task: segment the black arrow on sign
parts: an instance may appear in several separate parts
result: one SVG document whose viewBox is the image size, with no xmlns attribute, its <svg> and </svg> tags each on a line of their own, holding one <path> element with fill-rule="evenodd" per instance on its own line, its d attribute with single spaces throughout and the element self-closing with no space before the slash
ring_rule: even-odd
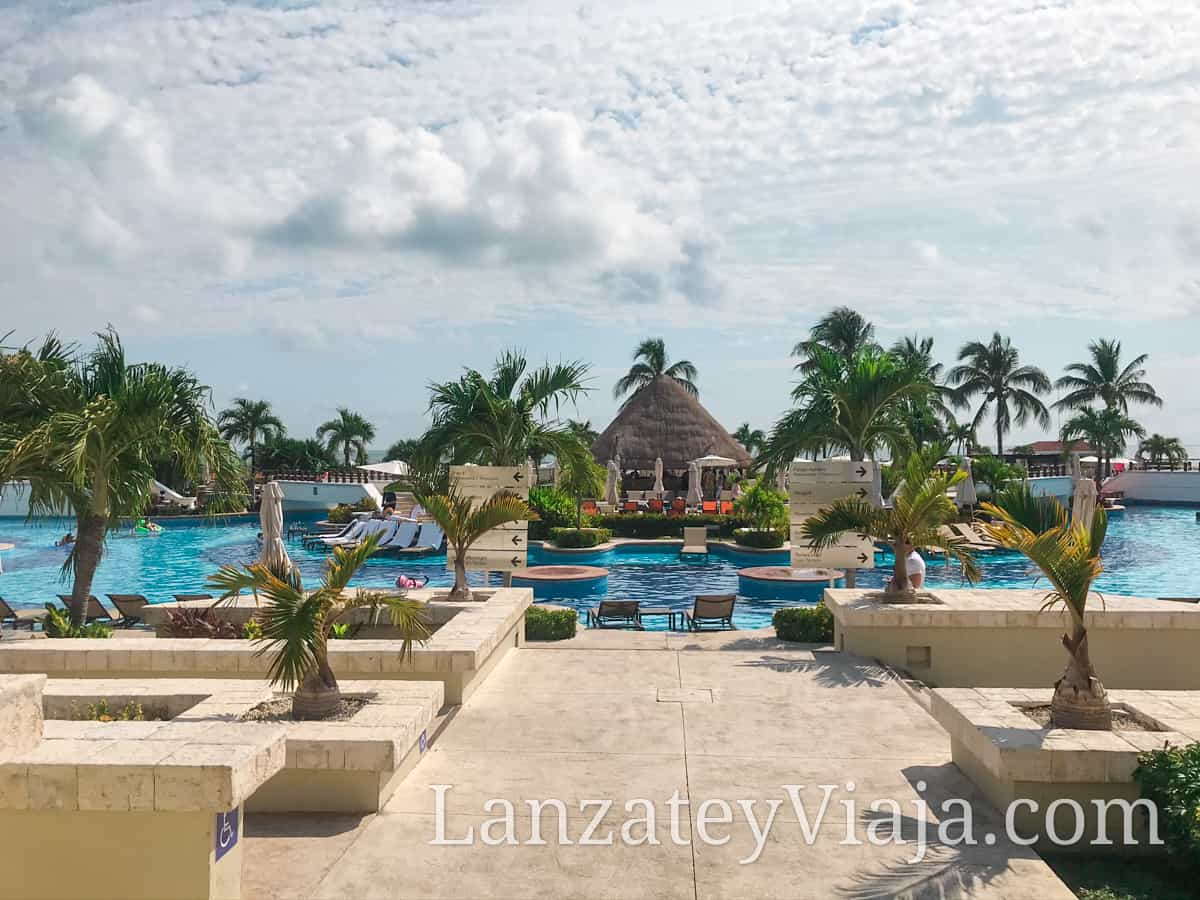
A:
<svg viewBox="0 0 1200 900">
<path fill-rule="evenodd" d="M 519 535 L 514 534 L 512 538 L 512 542 L 515 546 L 519 546 L 521 539 Z"/>
<path fill-rule="evenodd" d="M 857 536 L 860 540 L 864 540 L 864 541 L 869 539 L 869 535 L 863 534 L 857 534 Z"/>
<path fill-rule="evenodd" d="M 867 491 L 863 488 L 861 488 L 856 491 L 856 495 L 860 498 L 865 498 L 867 495 Z"/>
<path fill-rule="evenodd" d="M 519 568 L 522 562 L 521 558 L 518 556 L 514 556 L 510 561 L 515 568 Z"/>
<path fill-rule="evenodd" d="M 858 558 L 860 562 L 864 563 L 868 560 L 868 556 L 865 553 L 861 553 Z"/>
<path fill-rule="evenodd" d="M 523 477 L 519 470 L 513 474 L 513 480 L 519 482 Z"/>
<path fill-rule="evenodd" d="M 864 476 L 868 472 L 864 467 L 860 465 L 860 467 L 857 471 L 857 473 L 860 477 Z"/>
</svg>

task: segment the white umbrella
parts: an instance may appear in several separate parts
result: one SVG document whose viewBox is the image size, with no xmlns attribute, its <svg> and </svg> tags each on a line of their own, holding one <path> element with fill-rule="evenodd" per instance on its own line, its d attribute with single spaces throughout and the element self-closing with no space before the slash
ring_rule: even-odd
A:
<svg viewBox="0 0 1200 900">
<path fill-rule="evenodd" d="M 530 488 L 536 487 L 538 483 L 538 471 L 534 464 L 532 458 L 527 458 L 527 469 L 526 473 L 527 477 L 526 484 Z"/>
<path fill-rule="evenodd" d="M 398 460 L 391 460 L 378 463 L 360 465 L 356 468 L 371 472 L 375 472 L 395 477 L 402 476 L 409 474 L 409 468 L 406 462 Z"/>
<path fill-rule="evenodd" d="M 1072 513 L 1071 517 L 1072 525 L 1081 523 L 1090 528 L 1097 504 L 1098 492 L 1095 482 L 1091 478 L 1081 477 L 1074 480 L 1073 486 Z"/>
<path fill-rule="evenodd" d="M 277 482 L 272 481 L 263 488 L 261 496 L 260 515 L 260 525 L 262 533 L 262 548 L 259 561 L 273 572 L 278 574 L 290 572 L 293 567 L 283 541 L 283 512 L 282 508 L 283 490 Z"/>
<path fill-rule="evenodd" d="M 663 478 L 663 460 L 659 457 L 655 459 L 654 467 L 655 479 L 653 489 L 654 493 L 661 495 L 664 491 Z"/>
<path fill-rule="evenodd" d="M 700 480 L 700 468 L 695 460 L 689 464 L 689 472 L 687 502 L 688 506 L 695 506 L 700 505 L 701 501 Z"/>
<path fill-rule="evenodd" d="M 960 471 L 966 471 L 966 478 L 955 486 L 956 498 L 956 503 L 959 507 L 975 505 L 978 501 L 977 493 L 972 474 L 970 459 L 964 457 L 960 463 Z"/>
<path fill-rule="evenodd" d="M 607 465 L 607 473 L 605 487 L 605 502 L 615 507 L 619 501 L 617 496 L 619 476 L 619 470 L 615 461 L 610 459 Z"/>
<path fill-rule="evenodd" d="M 737 465 L 736 460 L 716 455 L 710 454 L 692 461 L 692 464 L 700 467 L 733 467 Z"/>
</svg>

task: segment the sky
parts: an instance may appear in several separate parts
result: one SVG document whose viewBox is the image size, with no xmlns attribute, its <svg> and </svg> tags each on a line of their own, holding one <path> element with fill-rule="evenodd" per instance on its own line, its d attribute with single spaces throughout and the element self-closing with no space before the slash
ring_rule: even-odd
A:
<svg viewBox="0 0 1200 900">
<path fill-rule="evenodd" d="M 18 343 L 54 330 L 77 341 L 112 323 L 134 357 L 190 366 L 212 388 L 218 408 L 237 395 L 269 400 L 295 436 L 306 436 L 343 404 L 375 422 L 379 447 L 424 430 L 428 382 L 456 377 L 464 366 L 487 368 L 504 347 L 523 348 L 534 362 L 582 359 L 592 364 L 592 391 L 572 414 L 602 429 L 616 409 L 611 390 L 643 336 L 663 336 L 671 356 L 695 362 L 702 401 L 731 431 L 744 421 L 765 429 L 786 410 L 794 377 L 789 349 L 832 306 L 851 305 L 875 322 L 881 341 L 927 334 L 947 364 L 963 343 L 1001 332 L 1054 378 L 1097 337 L 1120 338 L 1128 355 L 1144 353 L 1165 408 L 1136 412 L 1148 430 L 1179 436 L 1200 456 L 1200 58 L 1200 6 L 1169 0 L 933 0 L 897 3 L 676 0 L 633 2 L 126 2 L 42 1 L 0 5 L 0 334 Z M 1054 435 L 1020 428 L 1007 443 Z"/>
</svg>

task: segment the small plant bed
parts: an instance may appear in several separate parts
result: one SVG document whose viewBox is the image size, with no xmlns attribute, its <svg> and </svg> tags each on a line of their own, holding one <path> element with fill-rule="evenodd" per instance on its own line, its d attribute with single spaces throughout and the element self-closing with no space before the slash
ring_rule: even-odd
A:
<svg viewBox="0 0 1200 900">
<path fill-rule="evenodd" d="M 1080 900 L 1190 900 L 1195 897 L 1194 883 L 1185 883 L 1183 874 L 1159 857 L 1142 858 L 1128 857 L 1120 859 L 1100 858 L 1064 854 L 1046 856 L 1047 863 Z"/>
<path fill-rule="evenodd" d="M 132 700 L 122 705 L 110 704 L 107 699 L 101 699 L 96 702 L 87 704 L 81 710 L 76 707 L 72 708 L 69 720 L 76 721 L 116 722 L 133 721 L 165 721 L 169 719 L 165 710 L 153 707 L 146 709 L 143 704 Z"/>
<path fill-rule="evenodd" d="M 293 697 L 287 696 L 264 701 L 239 716 L 239 721 L 267 722 L 294 721 L 293 712 Z M 370 702 L 367 698 L 342 696 L 337 709 L 332 715 L 321 718 L 322 722 L 348 721 Z"/>
<path fill-rule="evenodd" d="M 1145 718 L 1129 711 L 1113 708 L 1112 713 L 1112 726 L 1114 731 L 1155 732 L 1162 732 L 1166 730 Z M 1014 704 L 1026 715 L 1044 728 L 1051 728 L 1051 704 L 1030 705 Z"/>
<path fill-rule="evenodd" d="M 790 642 L 813 643 L 831 643 L 834 638 L 834 619 L 829 609 L 822 603 L 809 607 L 784 608 L 776 611 L 772 621 L 778 639 Z"/>
</svg>

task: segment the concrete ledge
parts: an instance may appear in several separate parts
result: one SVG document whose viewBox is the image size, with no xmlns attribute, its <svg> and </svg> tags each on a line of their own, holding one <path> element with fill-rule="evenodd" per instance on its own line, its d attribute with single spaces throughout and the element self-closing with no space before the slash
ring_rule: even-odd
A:
<svg viewBox="0 0 1200 900">
<path fill-rule="evenodd" d="M 1035 590 L 930 590 L 934 604 L 893 604 L 882 602 L 878 591 L 827 588 L 823 596 L 835 619 L 835 646 L 850 653 L 876 659 L 941 687 L 1001 687 L 1034 688 L 1053 683 L 1067 662 L 1056 636 L 1069 628 L 1067 614 L 1061 609 L 1041 610 L 1046 592 Z M 1200 606 L 1153 599 L 1106 595 L 1104 604 L 1096 602 L 1086 615 L 1092 657 L 1106 686 L 1119 689 L 1186 690 L 1200 688 Z"/>
</svg>

